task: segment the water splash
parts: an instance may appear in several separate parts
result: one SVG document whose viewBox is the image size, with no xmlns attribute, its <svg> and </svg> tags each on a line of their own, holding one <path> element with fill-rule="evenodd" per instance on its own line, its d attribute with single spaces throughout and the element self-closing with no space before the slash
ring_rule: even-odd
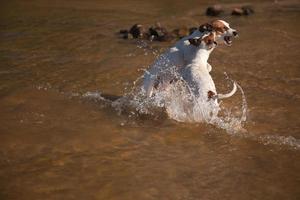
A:
<svg viewBox="0 0 300 200">
<path fill-rule="evenodd" d="M 160 115 L 165 114 L 170 118 L 179 122 L 190 123 L 206 123 L 211 124 L 226 131 L 228 134 L 256 141 L 265 145 L 271 145 L 269 144 L 287 146 L 294 149 L 300 149 L 300 140 L 290 136 L 267 135 L 259 136 L 249 132 L 243 127 L 247 119 L 247 103 L 245 94 L 242 87 L 236 83 L 242 100 L 236 105 L 232 105 L 239 108 L 234 112 L 229 108 L 225 107 L 221 101 L 219 106 L 206 99 L 202 99 L 195 96 L 193 94 L 187 83 L 182 79 L 176 68 L 169 67 L 162 73 L 171 74 L 177 80 L 164 90 L 158 91 L 151 97 L 147 97 L 141 86 L 144 77 L 140 76 L 137 80 L 133 82 L 132 86 L 126 87 L 126 92 L 122 97 L 115 99 L 109 98 L 100 92 L 87 92 L 83 94 L 75 93 L 70 96 L 79 97 L 85 99 L 89 99 L 95 102 L 99 102 L 102 107 L 110 106 L 116 110 L 118 114 L 125 113 L 129 113 L 129 116 L 149 115 L 152 118 L 156 118 Z M 152 49 L 146 42 L 141 42 L 138 46 L 148 52 L 152 53 L 155 57 L 159 57 L 159 51 Z M 48 85 L 45 87 L 36 88 L 46 90 L 52 87 Z M 226 73 L 224 73 L 227 80 L 234 82 Z M 145 74 L 148 70 L 141 69 Z M 163 63 L 168 64 L 167 59 Z"/>
<path fill-rule="evenodd" d="M 246 121 L 247 109 L 247 104 L 245 95 L 241 86 L 237 84 L 242 96 L 241 117 L 221 106 L 220 107 L 211 101 L 194 95 L 191 89 L 174 68 L 168 68 L 165 73 L 171 73 L 176 81 L 169 85 L 165 89 L 156 91 L 152 97 L 147 97 L 141 86 L 142 77 L 140 77 L 134 82 L 131 90 L 122 97 L 117 100 L 112 102 L 112 106 L 120 113 L 126 109 L 129 109 L 140 114 L 157 115 L 163 110 L 167 113 L 168 117 L 179 122 L 195 123 L 199 123 L 203 122 L 212 124 L 229 132 L 232 133 L 239 131 L 242 127 L 242 123 Z M 219 111 L 223 111 L 221 115 Z"/>
</svg>

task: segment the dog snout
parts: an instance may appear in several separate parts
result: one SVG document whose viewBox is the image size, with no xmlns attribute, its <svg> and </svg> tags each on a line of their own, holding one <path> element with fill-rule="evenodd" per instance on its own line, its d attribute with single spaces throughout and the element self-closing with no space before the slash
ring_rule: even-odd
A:
<svg viewBox="0 0 300 200">
<path fill-rule="evenodd" d="M 238 35 L 237 31 L 233 31 L 232 33 L 234 37 L 238 36 Z"/>
</svg>

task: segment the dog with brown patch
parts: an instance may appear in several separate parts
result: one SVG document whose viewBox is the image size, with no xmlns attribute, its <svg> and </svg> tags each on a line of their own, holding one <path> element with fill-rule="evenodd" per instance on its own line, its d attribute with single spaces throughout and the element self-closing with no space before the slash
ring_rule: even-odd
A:
<svg viewBox="0 0 300 200">
<path fill-rule="evenodd" d="M 190 91 L 194 97 L 204 99 L 208 101 L 212 100 L 218 107 L 218 99 L 227 98 L 231 96 L 235 93 L 237 88 L 235 82 L 233 88 L 231 92 L 227 94 L 217 94 L 216 87 L 207 67 L 207 62 L 211 52 L 212 52 L 217 45 L 216 39 L 217 35 L 216 31 L 212 31 L 200 37 L 194 38 L 189 40 L 190 42 L 190 47 L 194 53 L 193 57 L 189 60 L 183 71 L 182 75 L 183 79 L 187 84 Z"/>
<path fill-rule="evenodd" d="M 172 47 L 159 57 L 144 75 L 144 80 L 142 88 L 146 95 L 146 96 L 151 97 L 159 84 L 165 84 L 169 82 L 174 79 L 169 71 L 176 70 L 183 70 L 179 68 L 181 68 L 187 65 L 187 63 L 195 57 L 196 51 L 192 44 L 195 38 L 202 38 L 202 36 L 213 31 L 215 34 L 215 43 L 222 42 L 229 46 L 232 44 L 232 38 L 238 35 L 236 30 L 231 28 L 228 23 L 222 20 L 215 20 L 210 23 L 207 23 L 202 25 L 190 35 L 183 38 L 176 43 L 174 47 Z M 212 68 L 208 62 L 206 68 L 210 72 Z"/>
</svg>

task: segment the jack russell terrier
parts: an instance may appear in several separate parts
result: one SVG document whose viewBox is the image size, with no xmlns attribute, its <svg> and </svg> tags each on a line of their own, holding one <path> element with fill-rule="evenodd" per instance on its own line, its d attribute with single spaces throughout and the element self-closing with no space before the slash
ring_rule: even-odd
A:
<svg viewBox="0 0 300 200">
<path fill-rule="evenodd" d="M 201 37 L 197 37 L 189 40 L 190 44 L 190 49 L 193 53 L 191 58 L 184 69 L 182 75 L 184 80 L 187 84 L 191 92 L 195 97 L 203 99 L 207 99 L 207 101 L 212 100 L 218 105 L 218 99 L 222 99 L 227 98 L 231 96 L 236 92 L 237 88 L 234 82 L 233 88 L 231 92 L 227 94 L 217 94 L 215 85 L 213 80 L 210 74 L 209 75 L 209 70 L 207 66 L 207 61 L 210 54 L 217 45 L 216 39 L 217 33 L 214 31 L 206 34 Z"/>
<path fill-rule="evenodd" d="M 215 20 L 210 23 L 207 23 L 200 26 L 198 30 L 195 31 L 190 35 L 183 38 L 176 43 L 175 46 L 169 49 L 156 60 L 149 70 L 145 72 L 144 76 L 143 89 L 147 97 L 151 97 L 159 85 L 163 85 L 167 84 L 174 79 L 170 73 L 173 69 L 177 70 L 187 65 L 192 58 L 195 57 L 196 51 L 193 45 L 190 45 L 194 38 L 200 38 L 204 35 L 208 33 L 213 31 L 215 34 L 216 42 L 223 41 L 226 45 L 230 46 L 232 43 L 232 38 L 238 35 L 236 30 L 231 28 L 228 23 L 222 20 Z M 208 72 L 210 72 L 212 68 L 208 62 L 207 65 Z"/>
</svg>

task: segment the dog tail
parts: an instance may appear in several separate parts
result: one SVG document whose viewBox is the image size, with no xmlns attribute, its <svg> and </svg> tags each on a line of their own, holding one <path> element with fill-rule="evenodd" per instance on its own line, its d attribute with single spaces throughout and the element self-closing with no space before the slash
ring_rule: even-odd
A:
<svg viewBox="0 0 300 200">
<path fill-rule="evenodd" d="M 235 94 L 236 90 L 237 92 L 237 87 L 235 82 L 233 82 L 233 87 L 232 91 L 226 94 L 218 94 L 218 99 L 223 99 L 228 98 Z"/>
</svg>

